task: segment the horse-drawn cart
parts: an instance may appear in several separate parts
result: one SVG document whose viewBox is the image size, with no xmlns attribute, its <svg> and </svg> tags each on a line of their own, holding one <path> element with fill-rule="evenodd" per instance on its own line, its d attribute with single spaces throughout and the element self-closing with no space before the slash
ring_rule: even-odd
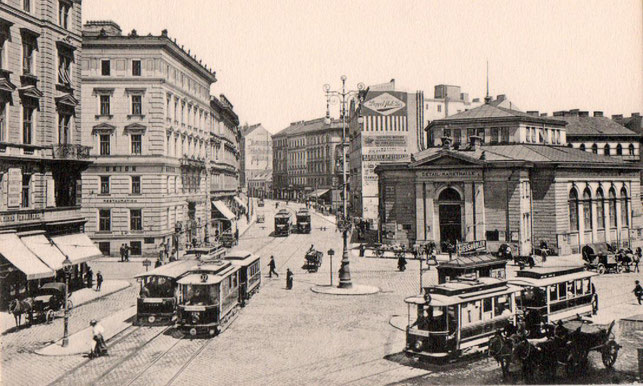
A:
<svg viewBox="0 0 643 386">
<path fill-rule="evenodd" d="M 34 296 L 27 298 L 23 300 L 15 299 L 9 304 L 9 310 L 14 316 L 16 320 L 16 324 L 19 325 L 20 315 L 26 314 L 28 323 L 33 325 L 35 322 L 44 321 L 48 323 L 53 321 L 57 313 L 64 310 L 65 300 L 65 283 L 51 282 L 53 283 L 46 283 L 35 292 Z M 70 310 L 73 306 L 72 300 L 68 300 L 68 307 Z"/>
<path fill-rule="evenodd" d="M 608 243 L 595 243 L 586 245 L 582 248 L 581 252 L 583 260 L 586 262 L 586 267 L 590 270 L 594 270 L 600 274 L 604 274 L 609 272 L 620 273 L 626 269 L 619 260 L 616 249 Z"/>
<path fill-rule="evenodd" d="M 305 256 L 306 262 L 302 268 L 306 270 L 310 273 L 317 272 L 322 263 L 323 252 L 314 250 L 307 252 Z"/>
<path fill-rule="evenodd" d="M 618 356 L 618 352 L 621 347 L 616 342 L 612 331 L 615 323 L 613 320 L 607 328 L 597 325 L 587 324 L 583 324 L 583 321 L 572 321 L 565 323 L 565 327 L 573 331 L 568 334 L 567 341 L 568 352 L 566 360 L 566 368 L 568 376 L 573 376 L 578 374 L 579 370 L 586 366 L 588 360 L 588 356 L 591 351 L 600 352 L 602 361 L 606 368 L 612 368 Z"/>
</svg>

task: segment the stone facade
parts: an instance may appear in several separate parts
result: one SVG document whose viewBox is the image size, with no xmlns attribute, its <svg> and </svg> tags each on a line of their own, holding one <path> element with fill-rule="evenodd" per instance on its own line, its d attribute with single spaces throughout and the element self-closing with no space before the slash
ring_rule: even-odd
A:
<svg viewBox="0 0 643 386">
<path fill-rule="evenodd" d="M 94 164 L 83 176 L 83 212 L 87 219 L 87 231 L 106 255 L 117 255 L 123 242 L 131 247 L 131 255 L 156 255 L 162 242 L 175 248 L 195 239 L 203 242 L 208 234 L 210 167 L 209 160 L 222 152 L 220 143 L 212 139 L 221 124 L 216 112 L 211 108 L 210 85 L 216 81 L 215 73 L 173 42 L 164 30 L 160 36 L 139 36 L 134 30 L 127 35 L 121 34 L 120 28 L 114 22 L 88 22 L 83 32 L 84 55 L 82 61 L 83 76 L 82 99 L 86 108 L 83 112 L 83 138 L 93 145 L 91 154 Z M 236 190 L 236 185 L 230 183 L 230 190 Z"/>
</svg>

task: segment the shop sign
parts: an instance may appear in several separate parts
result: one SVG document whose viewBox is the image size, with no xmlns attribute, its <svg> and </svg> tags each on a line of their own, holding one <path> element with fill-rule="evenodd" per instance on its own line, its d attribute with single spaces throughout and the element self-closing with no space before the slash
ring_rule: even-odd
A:
<svg viewBox="0 0 643 386">
<path fill-rule="evenodd" d="M 364 147 L 374 147 L 378 148 L 389 147 L 396 147 L 407 148 L 407 137 L 404 135 L 367 135 L 363 134 L 364 142 Z"/>
<path fill-rule="evenodd" d="M 31 213 L 18 213 L 4 214 L 0 215 L 0 225 L 19 223 L 23 222 L 36 221 L 42 220 L 43 216 L 43 212 L 33 212 Z"/>
<path fill-rule="evenodd" d="M 458 242 L 457 249 L 457 253 L 460 254 L 472 253 L 472 252 L 484 250 L 486 249 L 486 240 L 477 240 L 475 241 L 459 243 Z"/>
<path fill-rule="evenodd" d="M 481 170 L 469 170 L 455 169 L 453 170 L 435 170 L 419 171 L 418 174 L 419 177 L 442 178 L 451 178 L 474 177 L 481 177 Z"/>
<path fill-rule="evenodd" d="M 385 93 L 380 95 L 365 102 L 364 106 L 382 115 L 389 115 L 394 113 L 400 110 L 406 106 L 404 102 L 387 93 Z"/>
<path fill-rule="evenodd" d="M 372 161 L 389 162 L 410 161 L 410 154 L 367 154 L 362 156 L 362 161 Z"/>
<path fill-rule="evenodd" d="M 103 199 L 103 203 L 109 203 L 113 204 L 118 203 L 136 203 L 139 201 L 136 199 L 124 198 L 122 199 Z"/>
</svg>

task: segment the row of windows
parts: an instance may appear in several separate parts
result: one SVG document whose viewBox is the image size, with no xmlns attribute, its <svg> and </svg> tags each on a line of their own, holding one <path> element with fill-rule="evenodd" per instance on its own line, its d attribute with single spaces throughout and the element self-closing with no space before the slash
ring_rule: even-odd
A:
<svg viewBox="0 0 643 386">
<path fill-rule="evenodd" d="M 110 181 L 110 176 L 100 176 L 100 194 L 110 194 L 111 190 Z M 131 176 L 131 194 L 141 194 L 141 176 Z"/>
<path fill-rule="evenodd" d="M 72 0 L 62 0 L 58 2 L 59 8 L 58 21 L 58 25 L 63 28 L 68 29 L 69 27 L 69 16 L 71 12 L 72 8 Z M 35 8 L 33 0 L 22 0 L 22 8 L 25 12 L 30 13 L 35 13 Z"/>
<path fill-rule="evenodd" d="M 142 63 L 140 59 L 133 59 L 131 62 L 132 66 L 131 67 L 131 76 L 142 76 Z M 101 76 L 111 76 L 111 60 L 107 59 L 101 59 Z"/>
<path fill-rule="evenodd" d="M 530 127 L 525 127 L 525 141 L 529 143 L 561 144 L 563 143 L 561 130 L 557 129 L 544 128 Z"/>
<path fill-rule="evenodd" d="M 35 105 L 26 100 L 22 103 L 22 112 L 21 116 L 22 126 L 22 131 L 21 135 L 23 144 L 34 144 L 34 138 L 37 109 Z M 57 139 L 59 144 L 66 144 L 71 143 L 71 127 L 73 127 L 73 116 L 71 112 L 58 111 L 58 137 Z M 9 142 L 9 104 L 6 102 L 0 102 L 0 142 Z"/>
<path fill-rule="evenodd" d="M 103 232 L 110 232 L 112 226 L 111 213 L 111 209 L 98 209 L 98 216 L 99 222 L 98 231 Z M 143 220 L 142 209 L 129 209 L 130 229 L 132 231 L 143 231 Z"/>
<path fill-rule="evenodd" d="M 609 225 L 610 228 L 617 228 L 617 201 L 621 200 L 621 218 L 620 225 L 624 227 L 629 227 L 629 205 L 627 190 L 623 187 L 621 190 L 619 199 L 617 198 L 615 189 L 613 187 L 609 189 L 607 201 L 604 196 L 603 189 L 599 187 L 596 191 L 594 198 L 589 188 L 584 189 L 582 200 L 580 200 L 576 189 L 572 189 L 569 194 L 569 207 L 570 231 L 579 231 L 579 208 L 582 207 L 583 211 L 583 223 L 585 231 L 592 230 L 594 226 L 593 219 L 593 212 L 596 211 L 596 224 L 597 229 L 606 229 L 605 210 L 607 206 Z"/>
<path fill-rule="evenodd" d="M 105 156 L 111 155 L 111 134 L 99 134 L 99 147 L 100 155 Z M 130 154 L 137 155 L 141 155 L 143 146 L 142 147 L 142 142 L 143 138 L 142 134 L 130 134 Z"/>
<path fill-rule="evenodd" d="M 613 154 L 611 152 L 611 148 L 610 144 L 605 144 L 603 147 L 603 154 L 606 155 L 624 155 L 624 150 L 622 144 L 617 144 L 615 148 L 615 153 Z M 585 145 L 586 144 L 581 144 L 579 147 L 580 150 L 587 151 L 591 150 L 592 153 L 597 154 L 599 147 L 595 142 L 588 150 Z M 627 149 L 628 155 L 635 155 L 635 148 L 634 144 L 630 144 Z"/>
<path fill-rule="evenodd" d="M 510 140 L 510 127 L 496 127 L 488 129 L 480 128 L 469 128 L 465 130 L 463 129 L 443 129 L 443 137 L 450 138 L 452 139 L 454 144 L 463 142 L 462 136 L 464 132 L 466 135 L 466 143 L 470 143 L 471 137 L 475 135 L 482 138 L 482 142 L 487 142 L 493 144 L 498 143 L 508 143 Z M 487 131 L 489 140 L 487 141 Z"/>
<path fill-rule="evenodd" d="M 510 317 L 513 313 L 513 304 L 511 299 L 511 295 L 502 295 L 494 297 L 464 303 L 461 305 L 462 315 L 462 324 L 465 326 L 502 317 Z"/>
<path fill-rule="evenodd" d="M 129 115 L 143 115 L 143 95 L 134 93 L 129 96 L 130 104 Z M 99 116 L 108 116 L 112 115 L 111 106 L 111 95 L 107 93 L 99 94 Z"/>
</svg>

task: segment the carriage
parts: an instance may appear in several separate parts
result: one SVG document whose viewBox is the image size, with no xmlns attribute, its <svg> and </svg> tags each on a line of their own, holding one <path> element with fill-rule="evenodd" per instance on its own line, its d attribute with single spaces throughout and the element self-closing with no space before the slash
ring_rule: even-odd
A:
<svg viewBox="0 0 643 386">
<path fill-rule="evenodd" d="M 139 296 L 137 300 L 137 313 L 134 325 L 158 325 L 169 324 L 173 319 L 176 307 L 176 297 L 177 281 L 188 272 L 197 264 L 197 260 L 191 259 L 187 260 L 178 260 L 156 268 L 151 271 L 142 273 L 135 276 L 140 284 L 140 289 Z"/>
<path fill-rule="evenodd" d="M 261 270 L 260 257 L 249 252 L 241 250 L 231 250 L 225 257 L 225 259 L 240 267 L 239 273 L 240 289 L 240 300 L 242 305 L 244 305 L 246 300 L 249 300 L 254 294 L 258 292 L 261 284 Z"/>
<path fill-rule="evenodd" d="M 406 344 L 405 353 L 409 356 L 421 359 L 455 358 L 486 350 L 490 339 L 496 331 L 514 323 L 516 318 L 515 295 L 520 291 L 520 287 L 509 285 L 507 281 L 488 277 L 474 279 L 460 278 L 437 285 L 426 287 L 424 295 L 411 297 L 404 299 L 408 306 L 408 324 L 406 330 Z"/>
<path fill-rule="evenodd" d="M 224 326 L 228 324 L 239 305 L 240 290 L 239 281 L 239 273 L 240 267 L 228 261 L 214 261 L 212 262 L 203 262 L 191 270 L 178 281 L 178 287 L 177 300 L 178 304 L 177 321 L 177 328 L 193 337 L 200 336 L 216 336 Z"/>
<path fill-rule="evenodd" d="M 258 213 L 257 215 L 256 222 L 259 223 L 265 223 L 265 214 L 261 213 Z"/>
<path fill-rule="evenodd" d="M 306 270 L 310 273 L 317 272 L 322 263 L 323 256 L 323 252 L 314 250 L 306 252 L 305 259 L 305 263 L 302 268 Z"/>
<path fill-rule="evenodd" d="M 579 370 L 587 364 L 588 356 L 591 351 L 599 352 L 603 363 L 606 368 L 612 368 L 615 363 L 618 356 L 618 352 L 621 347 L 615 340 L 613 332 L 615 321 L 612 321 L 607 328 L 598 325 L 590 324 L 586 324 L 582 319 L 565 322 L 564 327 L 570 332 L 566 338 L 567 343 L 564 347 L 566 348 L 566 368 L 568 375 L 572 376 L 577 374 Z"/>
<path fill-rule="evenodd" d="M 541 324 L 552 324 L 560 320 L 567 320 L 575 318 L 579 315 L 584 316 L 591 315 L 598 308 L 598 299 L 591 281 L 596 273 L 587 271 L 582 267 L 554 267 L 548 268 L 539 267 L 517 271 L 517 276 L 509 281 L 523 289 L 517 300 L 518 306 L 525 316 L 525 324 L 530 337 L 542 337 L 545 332 L 541 328 Z"/>
<path fill-rule="evenodd" d="M 64 310 L 65 302 L 65 295 L 66 287 L 64 283 L 56 282 L 49 282 L 38 288 L 33 296 L 23 300 L 15 299 L 10 302 L 9 307 L 10 314 L 18 315 L 16 318 L 16 323 L 19 324 L 19 315 L 24 313 L 28 315 L 28 323 L 32 324 L 39 321 L 44 321 L 48 323 L 52 322 L 58 312 Z M 67 302 L 68 310 L 73 307 L 72 301 L 68 299 Z M 72 295 L 70 290 L 69 296 Z"/>
<path fill-rule="evenodd" d="M 594 270 L 600 274 L 603 274 L 611 272 L 616 273 L 620 273 L 625 271 L 625 267 L 621 262 L 619 258 L 620 257 L 615 248 L 611 245 L 607 243 L 597 243 L 593 244 L 589 244 L 584 246 L 581 251 L 582 257 L 585 262 L 586 267 L 591 270 Z"/>
</svg>

